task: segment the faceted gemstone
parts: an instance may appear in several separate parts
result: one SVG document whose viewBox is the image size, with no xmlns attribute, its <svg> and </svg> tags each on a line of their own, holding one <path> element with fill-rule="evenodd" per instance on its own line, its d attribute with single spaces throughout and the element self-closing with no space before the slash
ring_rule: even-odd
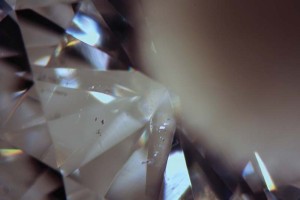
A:
<svg viewBox="0 0 300 200">
<path fill-rule="evenodd" d="M 118 35 L 114 34 L 107 24 L 105 18 L 97 10 L 92 1 L 72 2 L 55 2 L 45 1 L 34 4 L 29 1 L 16 1 L 15 9 L 1 21 L 3 40 L 1 44 L 3 50 L 1 60 L 4 64 L 2 68 L 2 77 L 10 76 L 15 78 L 9 78 L 2 81 L 5 85 L 1 89 L 1 99 L 5 105 L 1 111 L 1 138 L 13 146 L 22 150 L 45 164 L 54 168 L 63 176 L 66 194 L 68 199 L 102 199 L 106 197 L 110 199 L 154 199 L 159 197 L 164 171 L 171 146 L 176 126 L 172 96 L 166 88 L 150 79 L 132 68 Z M 29 197 L 35 198 L 41 194 L 29 193 Z M 32 187 L 43 187 L 38 180 Z M 118 13 L 110 6 L 110 12 Z M 27 194 L 23 193 L 19 197 L 25 198 Z"/>
<path fill-rule="evenodd" d="M 168 91 L 165 87 L 144 75 L 133 66 L 127 54 L 129 49 L 126 35 L 134 28 L 119 11 L 123 2 L 101 0 L 97 1 L 85 0 L 47 0 L 43 1 L 27 0 L 0 1 L 0 161 L 0 196 L 6 199 L 68 199 L 72 200 L 123 199 L 186 199 L 297 199 L 299 195 L 299 184 L 277 187 L 271 177 L 260 155 L 255 152 L 253 159 L 246 163 L 242 173 L 238 174 L 222 163 L 221 159 L 207 152 L 205 148 L 190 136 L 178 121 L 178 98 Z"/>
</svg>

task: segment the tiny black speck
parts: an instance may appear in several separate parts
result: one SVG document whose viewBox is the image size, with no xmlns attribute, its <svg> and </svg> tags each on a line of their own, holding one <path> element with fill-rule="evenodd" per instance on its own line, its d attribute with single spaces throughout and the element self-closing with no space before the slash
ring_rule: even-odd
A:
<svg viewBox="0 0 300 200">
<path fill-rule="evenodd" d="M 103 125 L 104 124 L 104 120 L 101 120 L 101 124 Z"/>
<path fill-rule="evenodd" d="M 98 133 L 101 137 L 101 133 L 100 128 L 97 132 L 97 135 Z"/>
<path fill-rule="evenodd" d="M 96 116 L 95 121 L 97 121 L 97 117 Z"/>
</svg>

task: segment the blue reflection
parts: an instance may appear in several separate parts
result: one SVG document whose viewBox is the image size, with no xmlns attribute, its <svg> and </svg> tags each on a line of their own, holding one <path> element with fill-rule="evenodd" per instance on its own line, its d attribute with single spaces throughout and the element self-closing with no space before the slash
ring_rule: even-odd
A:
<svg viewBox="0 0 300 200">
<path fill-rule="evenodd" d="M 244 169 L 242 173 L 242 176 L 245 178 L 255 173 L 255 171 L 253 165 L 251 161 L 249 161 Z"/>
<path fill-rule="evenodd" d="M 182 150 L 171 153 L 169 156 L 165 172 L 164 200 L 168 200 L 179 199 L 184 195 L 187 190 L 191 185 L 190 178 L 189 180 L 189 175 L 184 154 Z"/>
<path fill-rule="evenodd" d="M 76 38 L 88 44 L 93 46 L 98 45 L 100 45 L 102 40 L 102 31 L 100 25 L 91 17 L 79 12 L 75 16 L 73 20 L 73 23 L 77 26 L 75 27 L 68 28 L 66 32 Z"/>
<path fill-rule="evenodd" d="M 80 82 L 78 78 L 76 76 L 76 69 L 64 68 L 55 68 L 54 71 L 59 80 L 59 84 L 64 87 L 71 88 L 75 88 L 73 89 L 79 88 L 80 84 Z"/>
</svg>

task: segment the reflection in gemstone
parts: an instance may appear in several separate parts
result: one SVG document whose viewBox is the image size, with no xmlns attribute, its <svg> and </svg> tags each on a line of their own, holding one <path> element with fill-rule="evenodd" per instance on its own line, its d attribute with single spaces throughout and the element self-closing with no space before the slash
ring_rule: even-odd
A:
<svg viewBox="0 0 300 200">
<path fill-rule="evenodd" d="M 1 1 L 0 4 L 0 21 L 6 17 L 12 9 L 5 1 Z"/>
<path fill-rule="evenodd" d="M 36 65 L 41 67 L 46 66 L 50 59 L 50 56 L 46 56 L 39 58 L 33 63 Z"/>
<path fill-rule="evenodd" d="M 266 167 L 264 163 L 261 158 L 257 152 L 255 152 L 255 156 L 256 158 L 260 169 L 265 183 L 268 190 L 271 191 L 276 190 L 276 187 Z"/>
<path fill-rule="evenodd" d="M 6 157 L 17 155 L 22 153 L 22 150 L 18 149 L 0 149 L 0 155 Z"/>
<path fill-rule="evenodd" d="M 169 155 L 168 162 L 165 171 L 163 187 L 161 193 L 161 199 L 169 200 L 178 199 L 187 200 L 194 199 L 192 191 L 192 187 L 187 167 L 183 151 L 179 143 L 175 138 L 177 143 L 173 143 L 172 149 Z"/>
<path fill-rule="evenodd" d="M 79 40 L 80 40 L 92 46 L 100 46 L 102 42 L 102 39 L 101 28 L 94 19 L 82 13 L 78 12 L 75 16 L 73 20 L 73 22 L 76 27 L 77 28 L 68 28 L 66 32 Z"/>
</svg>

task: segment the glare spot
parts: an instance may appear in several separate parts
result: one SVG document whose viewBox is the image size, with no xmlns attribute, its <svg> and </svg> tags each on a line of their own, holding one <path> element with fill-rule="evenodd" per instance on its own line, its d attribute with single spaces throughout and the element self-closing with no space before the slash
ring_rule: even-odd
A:
<svg viewBox="0 0 300 200">
<path fill-rule="evenodd" d="M 55 73 L 57 77 L 61 77 L 60 84 L 62 86 L 70 88 L 79 88 L 80 82 L 79 84 L 79 80 L 77 80 L 75 76 L 76 72 L 76 69 L 58 68 L 55 69 Z"/>
<path fill-rule="evenodd" d="M 67 32 L 67 33 L 84 42 L 88 44 L 93 46 L 95 45 L 99 45 L 101 40 L 101 31 L 99 26 L 96 21 L 91 18 L 80 13 L 78 13 L 74 18 L 73 22 L 77 27 L 81 29 L 81 31 L 80 32 L 72 29 L 68 29 Z"/>
<path fill-rule="evenodd" d="M 62 45 L 60 45 L 55 49 L 54 56 L 57 57 L 58 57 L 62 51 L 63 47 L 62 49 Z"/>
<path fill-rule="evenodd" d="M 67 43 L 67 47 L 74 46 L 80 43 L 80 41 L 78 40 L 73 40 Z"/>
<path fill-rule="evenodd" d="M 26 75 L 26 72 L 15 72 L 15 76 L 16 75 L 20 77 L 22 77 Z"/>
<path fill-rule="evenodd" d="M 243 171 L 242 174 L 243 177 L 246 177 L 254 173 L 254 171 L 255 173 L 254 168 L 251 161 L 249 161 Z"/>
<path fill-rule="evenodd" d="M 45 56 L 43 57 L 38 59 L 33 63 L 38 66 L 45 67 L 48 63 L 51 57 L 49 56 Z"/>
<path fill-rule="evenodd" d="M 277 190 L 276 189 L 276 187 L 266 167 L 264 163 L 261 158 L 257 152 L 255 152 L 255 156 L 256 158 L 261 171 L 265 182 L 269 191 Z"/>
<path fill-rule="evenodd" d="M 169 156 L 165 172 L 165 198 L 163 198 L 169 200 L 176 199 L 180 199 L 181 195 L 185 193 L 186 190 L 190 187 L 191 183 L 189 179 L 189 175 L 187 169 L 186 163 L 184 155 L 182 151 L 178 151 L 173 153 Z"/>
<path fill-rule="evenodd" d="M 23 153 L 23 151 L 19 149 L 0 149 L 0 156 L 5 157 L 9 157 L 19 155 Z"/>
<path fill-rule="evenodd" d="M 115 100 L 115 97 L 114 97 L 110 95 L 105 94 L 103 93 L 90 91 L 89 94 L 90 94 L 96 99 L 101 102 L 105 104 L 107 104 Z"/>
<path fill-rule="evenodd" d="M 54 69 L 57 76 L 66 77 L 70 77 L 74 75 L 76 71 L 76 69 L 59 68 L 58 68 L 56 68 Z"/>
<path fill-rule="evenodd" d="M 148 140 L 148 135 L 146 131 L 145 130 L 139 139 L 138 144 L 140 147 L 144 147 L 146 144 Z"/>
<path fill-rule="evenodd" d="M 77 169 L 73 172 L 73 176 L 74 175 L 79 177 L 80 175 L 80 171 L 81 170 Z"/>
<path fill-rule="evenodd" d="M 116 84 L 113 89 L 115 94 L 118 96 L 128 96 L 132 95 L 131 96 L 136 94 L 136 92 L 132 90 L 131 89 L 118 84 Z"/>
<path fill-rule="evenodd" d="M 95 87 L 96 86 L 93 86 L 89 87 L 89 90 L 93 90 Z"/>
<path fill-rule="evenodd" d="M 80 85 L 79 83 L 76 79 L 68 80 L 64 79 L 60 81 L 60 85 L 64 87 L 76 89 L 77 87 L 78 89 Z"/>
<path fill-rule="evenodd" d="M 15 92 L 12 94 L 13 98 L 16 98 L 24 94 L 27 90 L 25 90 L 27 89 Z"/>
</svg>

